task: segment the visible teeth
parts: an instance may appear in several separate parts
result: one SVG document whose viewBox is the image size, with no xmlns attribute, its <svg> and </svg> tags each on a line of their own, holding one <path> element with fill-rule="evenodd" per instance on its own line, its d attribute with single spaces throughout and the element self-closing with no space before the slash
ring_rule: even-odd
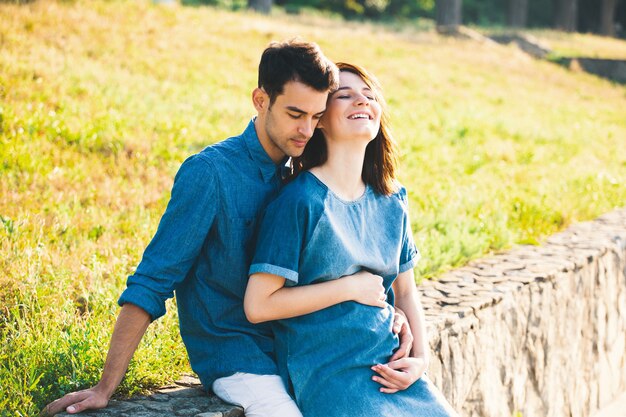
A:
<svg viewBox="0 0 626 417">
<path fill-rule="evenodd" d="M 369 119 L 369 115 L 365 114 L 356 114 L 349 117 L 351 119 Z"/>
</svg>

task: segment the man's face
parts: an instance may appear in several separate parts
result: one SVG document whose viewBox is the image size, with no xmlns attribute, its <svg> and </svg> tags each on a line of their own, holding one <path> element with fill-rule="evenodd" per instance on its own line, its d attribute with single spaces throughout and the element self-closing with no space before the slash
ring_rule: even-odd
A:
<svg viewBox="0 0 626 417">
<path fill-rule="evenodd" d="M 269 156 L 276 162 L 280 161 L 284 156 L 296 157 L 301 155 L 319 120 L 325 111 L 328 92 L 320 92 L 300 82 L 292 81 L 285 84 L 283 93 L 277 97 L 270 107 L 268 96 L 266 106 L 256 107 L 259 112 L 257 130 L 260 141 Z"/>
</svg>

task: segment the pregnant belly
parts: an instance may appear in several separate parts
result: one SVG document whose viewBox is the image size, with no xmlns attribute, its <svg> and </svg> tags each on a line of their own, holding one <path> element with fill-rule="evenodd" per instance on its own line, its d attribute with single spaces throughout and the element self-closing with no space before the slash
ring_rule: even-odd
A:
<svg viewBox="0 0 626 417">
<path fill-rule="evenodd" d="M 391 305 L 381 309 L 352 302 L 345 302 L 315 313 L 279 322 L 276 336 L 278 344 L 283 345 L 284 349 L 279 349 L 278 360 L 286 365 L 297 398 L 303 393 L 312 394 L 331 381 L 344 378 L 348 375 L 367 380 L 373 372 L 369 368 L 376 363 L 386 363 L 398 345 L 398 337 L 392 333 L 393 311 Z"/>
</svg>

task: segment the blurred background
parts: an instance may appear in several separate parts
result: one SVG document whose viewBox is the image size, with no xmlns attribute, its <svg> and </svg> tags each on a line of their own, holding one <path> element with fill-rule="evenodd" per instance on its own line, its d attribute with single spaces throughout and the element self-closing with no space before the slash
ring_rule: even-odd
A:
<svg viewBox="0 0 626 417">
<path fill-rule="evenodd" d="M 428 19 L 435 21 L 439 25 L 459 24 L 489 26 L 523 28 L 552 28 L 570 32 L 583 32 L 622 37 L 626 36 L 626 3 L 621 0 L 272 0 L 183 0 L 182 4 L 209 5 L 227 7 L 233 9 L 251 8 L 264 13 L 269 12 L 273 6 L 279 6 L 289 13 L 298 13 L 304 10 L 315 10 L 337 14 L 350 19 L 375 19 L 381 21 L 397 20 Z"/>
</svg>

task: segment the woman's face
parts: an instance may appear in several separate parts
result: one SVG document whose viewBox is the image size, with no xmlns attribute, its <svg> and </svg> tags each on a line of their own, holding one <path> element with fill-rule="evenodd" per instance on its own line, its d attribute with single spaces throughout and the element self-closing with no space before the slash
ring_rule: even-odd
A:
<svg viewBox="0 0 626 417">
<path fill-rule="evenodd" d="M 359 139 L 370 141 L 376 136 L 380 128 L 381 107 L 374 93 L 359 75 L 349 72 L 342 71 L 340 75 L 340 86 L 329 98 L 326 110 L 318 125 L 322 130 L 328 140 Z"/>
</svg>

